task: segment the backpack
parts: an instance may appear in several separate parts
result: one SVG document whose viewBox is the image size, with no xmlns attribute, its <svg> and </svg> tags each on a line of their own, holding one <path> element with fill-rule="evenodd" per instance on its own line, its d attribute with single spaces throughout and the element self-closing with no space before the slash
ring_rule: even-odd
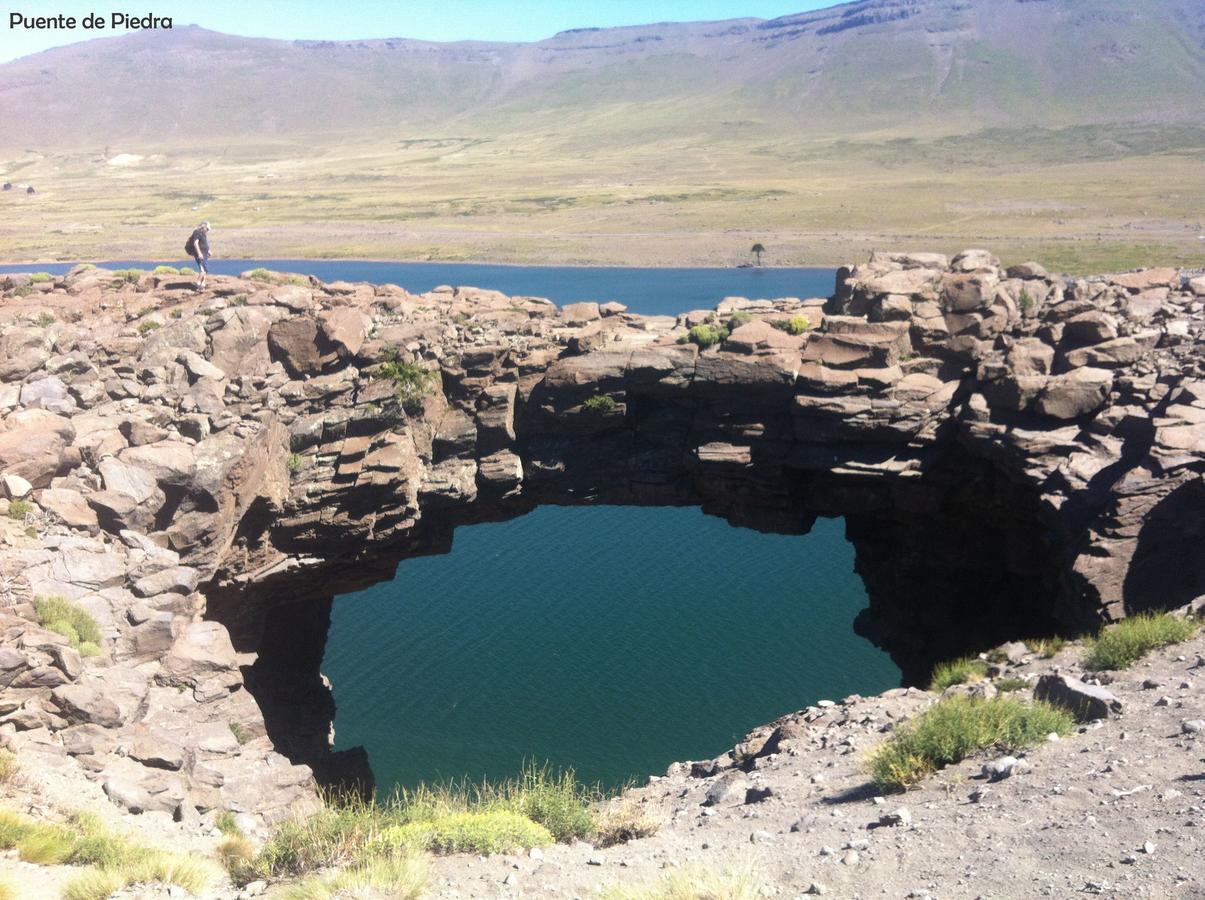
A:
<svg viewBox="0 0 1205 900">
<path fill-rule="evenodd" d="M 196 246 L 195 245 L 195 234 L 190 236 L 185 245 L 185 250 L 187 255 L 191 256 L 195 255 Z"/>
</svg>

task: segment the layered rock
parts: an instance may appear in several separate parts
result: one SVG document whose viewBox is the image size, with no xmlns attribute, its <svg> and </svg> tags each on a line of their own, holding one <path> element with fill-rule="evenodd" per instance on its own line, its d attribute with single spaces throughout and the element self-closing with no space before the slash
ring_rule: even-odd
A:
<svg viewBox="0 0 1205 900">
<path fill-rule="evenodd" d="M 446 549 L 457 524 L 514 516 L 541 502 L 695 504 L 747 527 L 803 534 L 818 515 L 844 516 L 872 602 L 858 625 L 919 679 L 934 659 L 1055 628 L 1072 629 L 1146 608 L 1180 606 L 1205 591 L 1200 540 L 1205 530 L 1205 376 L 1202 299 L 1192 280 L 1170 269 L 1084 280 L 1051 276 L 1034 263 L 1003 270 L 989 254 L 973 250 L 951 260 L 932 254 L 876 254 L 866 265 L 841 270 L 833 298 L 739 300 L 673 318 L 632 316 L 616 304 L 567 306 L 464 287 L 414 295 L 394 286 L 326 284 L 295 276 L 263 280 L 216 278 L 200 296 L 179 279 L 149 275 L 132 285 L 103 270 L 79 268 L 35 293 L 10 278 L 0 313 L 0 479 L 32 505 L 6 524 L 0 566 L 4 735 L 33 752 L 70 757 L 103 782 L 112 801 L 133 810 L 169 809 L 182 817 L 219 806 L 276 815 L 310 795 L 311 769 L 324 781 L 368 780 L 362 757 L 330 755 L 333 702 L 319 670 L 332 596 L 388 578 L 402 557 Z M 61 596 L 90 611 L 104 632 L 100 656 L 79 661 L 63 639 L 34 624 L 37 596 Z M 687 328 L 710 321 L 727 337 L 704 350 L 687 340 Z"/>
</svg>

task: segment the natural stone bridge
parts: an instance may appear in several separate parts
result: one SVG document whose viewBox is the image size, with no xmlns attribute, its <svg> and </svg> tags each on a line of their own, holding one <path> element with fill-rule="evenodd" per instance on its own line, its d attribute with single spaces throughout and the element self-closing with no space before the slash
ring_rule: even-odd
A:
<svg viewBox="0 0 1205 900">
<path fill-rule="evenodd" d="M 324 780 L 365 775 L 360 757 L 329 754 L 333 703 L 319 671 L 333 596 L 390 577 L 400 558 L 447 550 L 457 524 L 516 516 L 542 503 L 695 504 L 740 526 L 804 534 L 817 516 L 843 516 L 872 603 L 857 625 L 919 681 L 934 661 L 1020 637 L 1078 629 L 1141 609 L 1179 607 L 1205 592 L 1205 337 L 1205 279 L 1166 268 L 1091 280 L 1050 276 L 1034 263 L 1003 271 L 987 253 L 972 250 L 951 260 L 932 254 L 878 254 L 866 265 L 839 271 L 833 298 L 723 301 L 717 309 L 670 317 L 632 316 L 617 304 L 566 306 L 463 287 L 414 296 L 396 286 L 219 278 L 200 296 L 175 275 L 126 276 L 83 267 L 60 279 L 7 276 L 0 314 L 0 475 L 11 504 L 0 550 L 0 733 L 24 752 L 85 768 L 121 806 L 187 815 L 219 806 L 278 816 L 312 793 L 306 763 Z M 63 595 L 89 610 L 103 627 L 101 655 L 82 660 L 64 638 L 35 625 L 34 596 Z"/>
</svg>

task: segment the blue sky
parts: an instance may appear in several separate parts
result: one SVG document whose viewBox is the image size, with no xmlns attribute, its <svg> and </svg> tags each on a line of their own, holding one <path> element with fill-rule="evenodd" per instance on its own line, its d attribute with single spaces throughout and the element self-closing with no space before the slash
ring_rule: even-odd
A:
<svg viewBox="0 0 1205 900">
<path fill-rule="evenodd" d="M 518 41 L 538 40 L 569 28 L 617 26 L 664 21 L 713 20 L 744 17 L 769 18 L 833 5 L 837 0 L 598 0 L 592 4 L 574 0 L 539 0 L 511 3 L 494 0 L 406 0 L 367 0 L 355 5 L 337 4 L 328 0 L 282 0 L 268 4 L 243 0 L 152 0 L 146 3 L 105 3 L 95 0 L 44 0 L 32 3 L 15 3 L 0 10 L 0 62 L 93 37 L 117 34 L 122 30 L 89 31 L 77 26 L 73 31 L 11 29 L 8 14 L 25 10 L 27 15 L 47 16 L 61 14 L 82 20 L 87 13 L 126 9 L 132 13 L 171 17 L 175 27 L 191 23 L 225 33 L 288 39 L 343 39 L 405 37 L 442 41 L 468 39 Z"/>
</svg>

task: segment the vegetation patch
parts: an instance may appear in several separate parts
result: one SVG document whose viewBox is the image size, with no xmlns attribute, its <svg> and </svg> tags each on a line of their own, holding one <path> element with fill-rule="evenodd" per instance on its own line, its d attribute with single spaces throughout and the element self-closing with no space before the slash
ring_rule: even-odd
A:
<svg viewBox="0 0 1205 900">
<path fill-rule="evenodd" d="M 35 608 L 39 624 L 48 630 L 68 638 L 73 648 L 80 650 L 83 655 L 95 655 L 95 653 L 84 653 L 84 645 L 90 645 L 98 653 L 102 637 L 98 624 L 88 612 L 62 597 L 53 596 L 35 598 Z"/>
<path fill-rule="evenodd" d="M 8 513 L 9 518 L 18 521 L 23 521 L 28 514 L 32 512 L 34 508 L 32 503 L 24 500 L 13 500 L 9 502 Z"/>
<path fill-rule="evenodd" d="M 140 334 L 145 336 L 162 327 L 160 322 L 152 319 L 144 321 L 139 324 L 137 329 Z"/>
<path fill-rule="evenodd" d="M 678 339 L 679 344 L 693 343 L 703 349 L 719 344 L 729 337 L 729 329 L 712 324 L 701 324 L 692 327 L 687 334 Z"/>
<path fill-rule="evenodd" d="M 245 278 L 252 280 L 270 282 L 274 282 L 275 278 L 274 274 L 265 268 L 260 267 L 252 270 L 246 273 Z"/>
<path fill-rule="evenodd" d="M 165 265 L 159 265 L 152 270 L 152 274 L 159 275 L 181 275 L 180 270 L 176 267 Z"/>
<path fill-rule="evenodd" d="M 1068 733 L 1074 726 L 1074 717 L 1068 712 L 1040 702 L 1030 704 L 1011 697 L 980 698 L 952 697 L 935 704 L 915 718 L 897 728 L 891 737 L 872 752 L 866 765 L 876 787 L 884 791 L 904 790 L 945 766 L 961 761 L 976 752 L 990 748 L 1011 752 L 1038 745 L 1051 733 Z"/>
<path fill-rule="evenodd" d="M 245 745 L 252 737 L 241 724 L 236 722 L 230 722 L 228 725 L 229 729 L 239 745 Z"/>
<path fill-rule="evenodd" d="M 37 317 L 35 321 L 41 327 L 48 327 L 56 322 L 55 316 L 49 312 L 42 312 Z"/>
<path fill-rule="evenodd" d="M 1167 613 L 1141 613 L 1104 628 L 1088 646 L 1088 652 L 1084 661 L 1085 668 L 1092 671 L 1126 669 L 1154 649 L 1188 640 L 1196 634 L 1199 627 L 1195 620 L 1176 617 Z"/>
<path fill-rule="evenodd" d="M 1024 679 L 1013 677 L 999 679 L 993 682 L 997 690 L 1003 693 L 1010 693 L 1027 688 L 1029 683 Z"/>
<path fill-rule="evenodd" d="M 423 895 L 430 877 L 429 865 L 420 858 L 408 855 L 398 855 L 372 859 L 330 875 L 312 876 L 284 889 L 279 896 L 284 900 L 327 900 L 331 898 L 388 898 L 392 900 L 416 900 Z"/>
<path fill-rule="evenodd" d="M 329 867 L 362 865 L 376 859 L 397 857 L 415 850 L 491 853 L 595 836 L 598 826 L 596 811 L 600 796 L 599 789 L 578 784 L 572 772 L 528 764 L 517 777 L 498 783 L 446 783 L 399 792 L 381 803 L 351 797 L 331 798 L 320 811 L 308 817 L 282 823 L 252 861 L 232 842 L 223 855 L 234 879 L 243 883 L 254 879 L 304 875 Z"/>
<path fill-rule="evenodd" d="M 618 404 L 613 397 L 603 394 L 596 394 L 586 400 L 583 404 L 583 409 L 590 412 L 602 415 L 615 412 L 618 408 Z"/>
<path fill-rule="evenodd" d="M 1054 637 L 1030 639 L 1023 641 L 1029 650 L 1044 659 L 1049 659 L 1054 657 L 1066 644 L 1066 640 L 1062 637 L 1054 636 Z"/>
<path fill-rule="evenodd" d="M 738 310 L 731 315 L 728 321 L 728 328 L 730 332 L 734 331 L 738 328 L 754 320 L 754 316 L 746 310 Z"/>
<path fill-rule="evenodd" d="M 297 473 L 302 467 L 303 459 L 299 453 L 291 453 L 287 460 L 287 468 L 290 473 Z"/>
<path fill-rule="evenodd" d="M 776 320 L 771 322 L 772 326 L 795 336 L 799 336 L 811 329 L 812 325 L 811 321 L 807 315 L 799 314 L 785 320 Z"/>
<path fill-rule="evenodd" d="M 125 283 L 134 284 L 138 282 L 143 275 L 147 274 L 146 270 L 138 268 L 130 268 L 128 269 L 115 270 L 113 274 L 117 279 Z"/>
<path fill-rule="evenodd" d="M 628 800 L 616 800 L 604 808 L 598 819 L 596 844 L 604 848 L 655 835 L 663 824 L 662 820 L 650 814 L 641 804 Z"/>
<path fill-rule="evenodd" d="M 38 272 L 31 275 L 29 279 L 30 283 L 47 283 L 53 281 L 53 277 L 50 273 L 44 272 Z"/>
<path fill-rule="evenodd" d="M 449 853 L 465 852 L 485 855 L 520 851 L 553 843 L 552 835 L 547 828 L 518 813 L 502 810 L 473 812 L 459 812 L 386 828 L 373 845 L 373 849 L 384 848 L 389 851 L 416 850 Z"/>
<path fill-rule="evenodd" d="M 71 816 L 64 824 L 39 822 L 8 810 L 0 810 L 0 849 L 16 850 L 19 858 L 26 862 L 42 865 L 75 865 L 92 867 L 65 885 L 63 896 L 66 900 L 101 900 L 132 884 L 155 882 L 176 885 L 191 893 L 200 894 L 218 880 L 218 871 L 212 863 L 199 857 L 163 852 L 140 846 L 106 831 L 96 816 L 80 813 Z"/>
<path fill-rule="evenodd" d="M 19 764 L 16 755 L 7 749 L 0 749 L 0 784 L 5 784 L 12 780 L 19 770 Z"/>
<path fill-rule="evenodd" d="M 987 663 L 977 658 L 967 657 L 939 664 L 935 667 L 931 677 L 929 691 L 940 692 L 953 685 L 963 684 L 981 680 L 987 676 Z"/>
<path fill-rule="evenodd" d="M 393 381 L 398 401 L 404 405 L 412 403 L 420 399 L 431 391 L 435 383 L 436 374 L 419 363 L 413 362 L 404 362 L 395 355 L 379 365 L 375 376 Z"/>
</svg>

